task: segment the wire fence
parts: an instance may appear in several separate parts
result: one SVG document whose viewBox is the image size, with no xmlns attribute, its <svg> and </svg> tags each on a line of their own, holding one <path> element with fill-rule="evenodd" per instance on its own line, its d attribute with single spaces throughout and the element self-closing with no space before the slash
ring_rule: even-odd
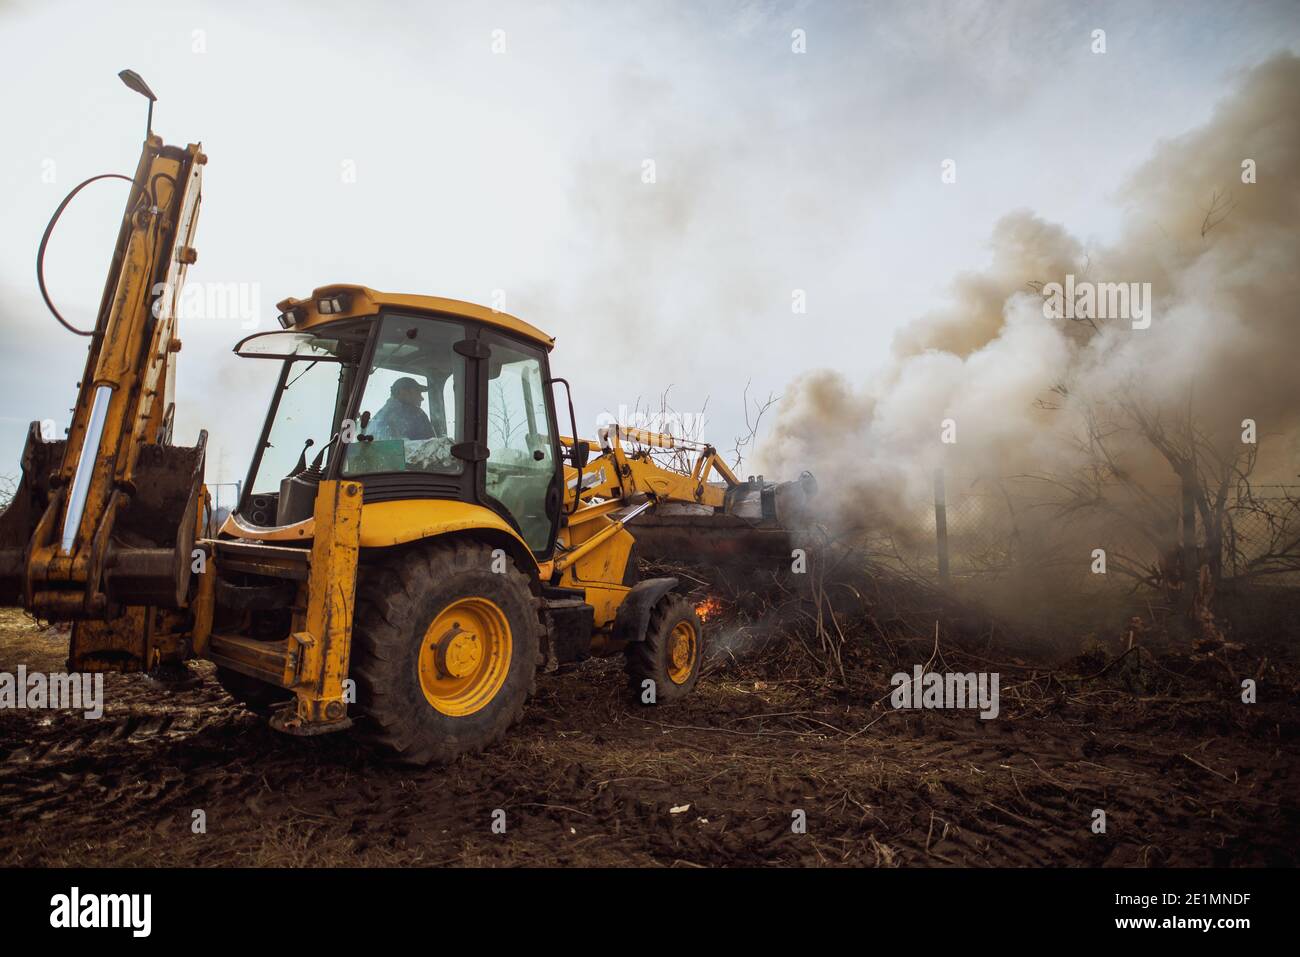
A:
<svg viewBox="0 0 1300 957">
<path fill-rule="evenodd" d="M 947 481 L 937 486 L 933 501 L 918 501 L 901 516 L 894 530 L 875 535 L 872 548 L 928 579 L 971 580 L 1029 575 L 1055 577 L 1084 589 L 1130 586 L 1144 578 L 1158 577 L 1176 560 L 1178 535 L 1176 518 L 1163 535 L 1154 530 L 1158 521 L 1138 521 L 1105 507 L 1065 508 L 1055 502 L 1041 500 L 1010 481 Z M 1226 503 L 1221 559 L 1224 579 L 1249 579 L 1266 584 L 1300 586 L 1300 485 L 1258 486 Z M 1171 486 L 1168 500 L 1160 503 L 1172 517 L 1178 515 L 1180 490 Z M 1205 553 L 1205 536 L 1199 520 L 1197 546 Z"/>
</svg>

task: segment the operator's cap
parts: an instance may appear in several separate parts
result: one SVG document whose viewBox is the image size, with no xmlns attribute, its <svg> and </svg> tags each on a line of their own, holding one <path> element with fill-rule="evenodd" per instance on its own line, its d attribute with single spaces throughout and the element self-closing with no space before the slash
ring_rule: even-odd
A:
<svg viewBox="0 0 1300 957">
<path fill-rule="evenodd" d="M 428 388 L 421 386 L 414 378 L 408 377 L 401 377 L 394 382 L 390 389 L 390 394 L 395 395 L 404 388 L 412 388 L 422 392 L 428 392 Z"/>
</svg>

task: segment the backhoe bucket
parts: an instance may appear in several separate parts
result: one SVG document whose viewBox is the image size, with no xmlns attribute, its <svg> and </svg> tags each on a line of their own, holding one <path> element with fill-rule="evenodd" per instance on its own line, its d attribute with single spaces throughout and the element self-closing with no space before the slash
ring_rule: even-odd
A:
<svg viewBox="0 0 1300 957">
<path fill-rule="evenodd" d="M 33 542 L 47 536 L 60 523 L 65 491 L 55 481 L 64 453 L 65 441 L 42 439 L 39 423 L 32 423 L 22 458 L 22 475 L 18 488 L 0 516 L 0 605 L 21 605 L 41 616 L 59 620 L 100 617 L 95 608 L 137 606 L 179 609 L 187 605 L 191 582 L 191 555 L 202 517 L 206 431 L 196 446 L 142 445 L 134 470 L 132 488 L 117 491 L 118 500 L 101 565 L 91 567 L 93 581 L 29 581 L 29 559 Z"/>
</svg>

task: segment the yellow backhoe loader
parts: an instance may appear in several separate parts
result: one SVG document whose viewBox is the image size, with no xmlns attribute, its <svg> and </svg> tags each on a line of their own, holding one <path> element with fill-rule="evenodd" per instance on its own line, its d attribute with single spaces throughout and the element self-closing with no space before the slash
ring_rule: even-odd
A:
<svg viewBox="0 0 1300 957">
<path fill-rule="evenodd" d="M 205 433 L 194 448 L 171 444 L 180 289 L 192 263 L 205 157 L 199 145 L 168 147 L 150 129 L 132 185 L 66 439 L 33 422 L 23 455 L 21 484 L 0 520 L 0 600 L 46 619 L 72 622 L 70 669 L 166 672 L 192 657 L 212 660 L 223 687 L 281 731 L 307 736 L 352 726 L 406 762 L 444 761 L 497 740 L 521 714 L 538 670 L 621 652 L 637 702 L 663 704 L 687 695 L 698 679 L 705 640 L 702 623 L 673 578 L 638 579 L 632 522 L 665 550 L 690 558 L 706 542 L 770 551 L 788 548 L 785 532 L 815 489 L 810 476 L 784 485 L 738 479 L 712 446 L 612 424 L 593 440 L 578 438 L 569 383 L 550 374 L 551 337 L 518 318 L 467 302 L 336 284 L 279 303 L 278 329 L 247 336 L 234 349 L 242 357 L 280 363 L 279 378 L 239 502 L 217 529 L 203 479 Z M 563 435 L 555 396 L 564 387 L 567 435 Z M 147 85 L 127 70 L 124 81 L 151 99 Z"/>
</svg>

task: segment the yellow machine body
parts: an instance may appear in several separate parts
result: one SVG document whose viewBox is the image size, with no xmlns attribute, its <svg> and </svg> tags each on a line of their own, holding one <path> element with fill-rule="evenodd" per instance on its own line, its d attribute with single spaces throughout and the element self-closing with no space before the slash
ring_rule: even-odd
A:
<svg viewBox="0 0 1300 957">
<path fill-rule="evenodd" d="M 382 557 L 436 542 L 472 542 L 526 575 L 544 641 L 560 613 L 581 619 L 575 644 L 546 643 L 547 664 L 617 652 L 643 635 L 650 606 L 673 581 L 637 585 L 634 518 L 664 502 L 722 511 L 740 482 L 711 446 L 615 425 L 593 440 L 560 435 L 555 397 L 547 356 L 555 340 L 526 322 L 484 306 L 444 298 L 383 293 L 361 285 L 334 284 L 277 304 L 291 347 L 310 350 L 339 328 L 378 351 L 380 323 L 397 314 L 416 337 L 422 317 L 465 332 L 454 345 L 481 397 L 455 396 L 469 439 L 450 446 L 464 476 L 481 476 L 430 494 L 339 472 L 350 451 L 340 429 L 310 468 L 303 457 L 275 502 L 282 507 L 298 481 L 313 497 L 305 511 L 280 524 L 251 507 L 249 493 L 218 528 L 209 523 L 210 503 L 202 484 L 204 438 L 195 449 L 171 446 L 173 360 L 180 347 L 176 307 L 187 266 L 195 261 L 194 237 L 205 158 L 197 145 L 176 150 L 149 136 L 135 177 L 67 439 L 56 442 L 34 428 L 24 455 L 24 483 L 0 519 L 0 600 L 49 619 L 73 620 L 72 667 L 85 670 L 148 670 L 194 657 L 211 659 L 227 672 L 291 696 L 271 719 L 280 730 L 307 735 L 346 727 L 355 689 L 349 677 L 358 583 Z M 544 375 L 542 398 L 528 390 L 531 436 L 545 431 L 547 447 L 533 450 L 531 458 L 555 463 L 546 505 L 550 535 L 529 534 L 497 500 L 481 495 L 488 403 L 494 349 L 530 349 Z M 484 635 L 454 631 L 436 663 L 419 665 L 428 701 L 451 715 L 472 707 L 457 691 L 457 677 L 485 654 L 499 654 L 496 677 L 510 660 L 511 636 L 492 634 L 502 613 L 494 603 L 469 597 L 450 606 Z M 374 372 L 358 355 L 338 366 L 340 381 Z M 273 403 L 254 469 L 259 467 L 277 409 Z M 339 385 L 339 402 L 361 403 L 361 385 L 349 393 Z M 693 655 L 699 638 L 692 632 L 678 643 Z M 266 634 L 267 608 L 284 624 Z M 272 333 L 249 338 L 275 346 Z"/>
</svg>

